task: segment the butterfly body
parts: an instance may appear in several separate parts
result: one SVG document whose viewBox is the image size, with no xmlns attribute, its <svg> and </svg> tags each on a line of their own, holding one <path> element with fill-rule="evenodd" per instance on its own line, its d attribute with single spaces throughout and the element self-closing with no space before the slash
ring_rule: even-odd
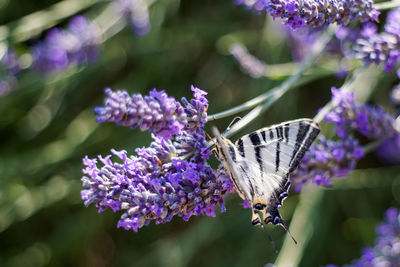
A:
<svg viewBox="0 0 400 267">
<path fill-rule="evenodd" d="M 283 200 L 288 196 L 288 192 L 290 185 L 289 174 L 295 170 L 306 152 L 319 133 L 319 127 L 315 122 L 310 119 L 298 119 L 267 127 L 251 133 L 240 138 L 234 143 L 228 139 L 219 134 L 218 130 L 214 127 L 213 131 L 216 138 L 216 155 L 221 162 L 226 173 L 232 181 L 240 197 L 245 200 L 248 200 L 252 208 L 252 218 L 251 220 L 253 225 L 262 225 L 262 219 L 266 223 L 278 224 L 286 228 L 278 210 L 282 205 Z"/>
</svg>

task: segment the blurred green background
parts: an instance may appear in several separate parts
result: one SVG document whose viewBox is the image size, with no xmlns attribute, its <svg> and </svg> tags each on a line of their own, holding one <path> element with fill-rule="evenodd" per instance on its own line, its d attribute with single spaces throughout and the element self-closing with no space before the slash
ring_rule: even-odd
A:
<svg viewBox="0 0 400 267">
<path fill-rule="evenodd" d="M 43 75 L 33 71 L 23 71 L 19 77 L 17 90 L 0 99 L 0 266 L 261 266 L 274 261 L 277 257 L 264 231 L 250 225 L 250 211 L 241 207 L 239 197 L 233 194 L 226 199 L 227 213 L 217 213 L 217 218 L 193 217 L 187 222 L 175 217 L 170 224 L 145 226 L 137 233 L 115 228 L 119 215 L 108 210 L 101 214 L 92 206 L 85 208 L 80 198 L 82 159 L 86 154 L 92 157 L 109 154 L 111 148 L 128 150 L 132 154 L 135 148 L 150 144 L 150 134 L 109 124 L 96 125 L 93 107 L 103 104 L 103 89 L 108 87 L 146 94 L 152 88 L 165 89 L 170 96 L 191 98 L 190 84 L 208 91 L 209 115 L 237 105 L 258 95 L 282 82 L 278 77 L 254 79 L 241 72 L 240 67 L 228 53 L 229 36 L 243 43 L 251 52 L 270 64 L 291 62 L 291 51 L 284 34 L 278 26 L 264 16 L 234 5 L 233 1 L 191 0 L 157 0 L 149 7 L 152 28 L 149 34 L 139 38 L 127 27 L 105 42 L 98 61 L 87 67 L 72 68 L 59 74 Z M 359 257 L 362 247 L 373 245 L 375 225 L 383 218 L 384 211 L 391 206 L 400 207 L 400 166 L 383 166 L 372 153 L 360 162 L 358 169 L 346 179 L 338 180 L 332 188 L 326 189 L 309 188 L 300 194 L 308 208 L 302 218 L 309 227 L 309 232 L 291 232 L 296 238 L 307 235 L 306 241 L 295 246 L 300 256 L 298 266 L 318 266 L 330 263 L 343 264 Z M 287 94 L 262 116 L 235 137 L 276 122 L 303 117 L 313 117 L 330 99 L 330 86 L 341 86 L 343 81 L 325 73 L 321 77 Z M 47 10 L 58 1 L 0 0 L 0 24 L 16 25 L 23 16 L 42 10 Z M 380 103 L 390 110 L 389 93 L 395 77 L 386 73 L 370 99 L 372 103 Z M 299 202 L 299 194 L 292 192 L 280 211 L 289 224 Z M 23 55 L 34 42 L 44 36 L 40 31 L 31 38 L 22 42 L 11 38 L 11 45 Z M 107 1 L 94 2 L 79 12 L 93 19 L 108 5 Z M 280 250 L 285 233 L 281 228 L 269 226 L 267 230 Z M 232 117 L 214 122 L 222 129 L 226 128 Z M 284 250 L 280 256 L 290 258 L 292 252 Z M 56 23 L 61 27 L 68 23 L 66 18 Z M 56 24 L 49 17 L 50 26 Z"/>
</svg>

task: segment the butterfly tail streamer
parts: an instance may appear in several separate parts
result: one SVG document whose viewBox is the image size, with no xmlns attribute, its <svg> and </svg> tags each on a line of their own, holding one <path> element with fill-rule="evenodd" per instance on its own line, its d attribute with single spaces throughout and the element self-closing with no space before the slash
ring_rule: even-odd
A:
<svg viewBox="0 0 400 267">
<path fill-rule="evenodd" d="M 297 245 L 298 242 L 296 240 L 292 235 L 289 230 L 287 226 L 286 225 L 282 219 L 281 222 L 279 224 L 288 234 L 292 239 L 295 244 Z"/>
</svg>

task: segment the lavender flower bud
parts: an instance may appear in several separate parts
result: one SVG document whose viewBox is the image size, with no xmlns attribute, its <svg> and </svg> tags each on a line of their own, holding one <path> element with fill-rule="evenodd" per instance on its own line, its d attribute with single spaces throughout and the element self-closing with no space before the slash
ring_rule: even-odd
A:
<svg viewBox="0 0 400 267">
<path fill-rule="evenodd" d="M 376 64 L 384 63 L 384 70 L 388 72 L 392 71 L 395 65 L 400 59 L 400 8 L 396 8 L 388 13 L 387 21 L 385 25 L 385 31 L 379 34 L 371 32 L 371 35 L 367 36 L 363 36 L 362 38 L 358 39 L 356 43 L 353 48 L 353 51 L 357 59 L 363 60 L 366 65 L 373 63 Z"/>
<path fill-rule="evenodd" d="M 170 221 L 175 214 L 187 221 L 192 215 L 200 215 L 215 216 L 215 209 L 218 204 L 223 211 L 223 196 L 234 188 L 229 179 L 222 177 L 217 178 L 216 173 L 205 161 L 199 162 L 181 160 L 174 155 L 172 142 L 158 139 L 148 148 L 137 150 L 138 157 L 128 157 L 125 151 L 111 151 L 123 162 L 119 163 L 110 160 L 110 155 L 105 158 L 99 157 L 102 167 L 97 167 L 97 160 L 86 157 L 83 161 L 86 167 L 83 171 L 86 176 L 82 177 L 83 186 L 89 189 L 82 190 L 82 197 L 86 206 L 94 202 L 100 213 L 109 206 L 114 211 L 125 210 L 117 226 L 136 231 L 153 220 L 157 223 L 164 223 Z M 166 142 L 166 145 L 159 142 Z M 166 152 L 169 156 L 165 157 Z"/>
<path fill-rule="evenodd" d="M 291 176 L 291 181 L 294 186 L 295 191 L 299 192 L 305 184 L 311 182 L 317 185 L 327 186 L 331 186 L 331 179 L 335 177 L 345 177 L 349 172 L 353 170 L 358 160 L 363 157 L 363 149 L 359 145 L 357 140 L 351 137 L 337 141 L 327 140 L 324 136 L 319 136 L 318 143 L 314 143 L 305 155 L 299 167 Z"/>
<path fill-rule="evenodd" d="M 400 221 L 399 210 L 395 208 L 389 208 L 386 212 L 384 221 L 376 227 L 376 231 L 377 237 L 374 243 L 374 247 L 370 248 L 366 248 L 363 250 L 361 258 L 356 260 L 350 265 L 344 265 L 347 266 L 363 267 L 384 266 L 400 266 Z"/>
<path fill-rule="evenodd" d="M 326 121 L 334 123 L 336 126 L 336 133 L 341 138 L 345 138 L 350 131 L 355 130 L 372 140 L 389 138 L 399 134 L 394 127 L 395 120 L 394 116 L 386 112 L 381 108 L 368 105 L 359 105 L 355 103 L 354 93 L 346 92 L 340 89 L 333 88 L 332 89 L 332 100 L 336 105 L 334 109 L 325 116 Z"/>
<path fill-rule="evenodd" d="M 117 0 L 118 5 L 120 9 L 123 14 L 130 22 L 134 30 L 137 34 L 142 36 L 147 34 L 150 30 L 151 26 L 150 24 L 148 6 L 145 0 Z"/>
<path fill-rule="evenodd" d="M 86 189 L 81 192 L 85 205 L 95 204 L 100 213 L 109 206 L 114 211 L 125 210 L 117 226 L 130 230 L 137 230 L 153 221 L 157 224 L 168 222 L 176 215 L 187 221 L 192 215 L 200 215 L 215 216 L 216 205 L 221 205 L 221 211 L 225 211 L 223 197 L 227 193 L 233 191 L 233 183 L 226 177 L 218 174 L 208 165 L 207 160 L 210 152 L 207 147 L 207 142 L 204 132 L 204 125 L 206 121 L 208 101 L 205 97 L 206 93 L 198 88 L 191 86 L 194 97 L 190 102 L 183 98 L 183 106 L 163 91 L 153 90 L 149 96 L 142 97 L 139 93 L 131 96 L 124 91 L 113 92 L 106 89 L 107 98 L 105 107 L 96 109 L 99 121 L 111 121 L 128 126 L 136 127 L 153 132 L 152 136 L 154 140 L 148 148 L 140 148 L 136 149 L 137 156 L 128 156 L 126 151 L 110 151 L 123 162 L 111 161 L 111 155 L 104 158 L 100 156 L 98 158 L 102 166 L 97 167 L 97 160 L 85 157 L 83 161 L 85 166 L 82 179 L 83 185 Z M 170 125 L 178 125 L 178 130 Z"/>
<path fill-rule="evenodd" d="M 149 95 L 144 97 L 140 94 L 132 94 L 131 96 L 125 91 L 118 91 L 114 92 L 109 88 L 105 90 L 106 98 L 104 107 L 96 107 L 95 112 L 97 115 L 97 122 L 106 122 L 104 121 L 114 122 L 119 125 L 126 126 L 133 128 L 139 127 L 143 131 L 149 131 L 163 138 L 170 139 L 175 135 L 184 131 L 196 132 L 197 129 L 203 128 L 207 117 L 206 111 L 208 106 L 208 101 L 205 97 L 206 93 L 192 85 L 191 89 L 195 97 L 190 102 L 183 98 L 182 99 L 183 106 L 172 97 L 170 97 L 163 91 L 152 90 Z"/>
<path fill-rule="evenodd" d="M 65 30 L 54 28 L 47 33 L 43 42 L 39 43 L 32 48 L 33 60 L 33 66 L 40 71 L 46 73 L 62 70 L 73 65 L 77 65 L 77 66 L 90 63 L 96 60 L 98 56 L 100 41 L 101 43 L 100 33 L 97 27 L 82 16 L 76 16 L 70 20 L 69 26 Z"/>
<path fill-rule="evenodd" d="M 236 1 L 236 3 L 245 5 L 258 11 L 266 11 L 269 15 L 283 19 L 284 23 L 295 29 L 308 25 L 315 27 L 323 26 L 333 23 L 340 25 L 346 25 L 355 20 L 363 22 L 377 20 L 379 13 L 373 6 L 373 0 L 334 0 L 330 1 L 314 0 L 258 0 L 256 1 Z"/>
</svg>

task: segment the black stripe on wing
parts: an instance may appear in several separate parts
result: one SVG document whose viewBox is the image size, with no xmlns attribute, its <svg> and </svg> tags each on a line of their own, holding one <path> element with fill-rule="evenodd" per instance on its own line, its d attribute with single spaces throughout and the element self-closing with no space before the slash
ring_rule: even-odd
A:
<svg viewBox="0 0 400 267">
<path fill-rule="evenodd" d="M 300 162 L 311 145 L 318 135 L 320 131 L 320 129 L 319 128 L 311 127 L 308 125 L 306 134 L 302 137 L 301 145 L 294 157 L 293 161 L 291 161 L 290 166 L 289 173 L 293 172 L 298 166 Z M 298 144 L 296 139 L 296 146 Z M 304 136 L 308 133 L 306 137 Z"/>
<path fill-rule="evenodd" d="M 263 166 L 263 160 L 261 156 L 261 148 L 260 143 L 261 145 L 261 140 L 257 132 L 253 132 L 249 134 L 249 138 L 253 146 L 254 146 L 255 156 L 256 159 L 260 169 L 261 176 L 263 176 L 264 169 Z"/>
</svg>

